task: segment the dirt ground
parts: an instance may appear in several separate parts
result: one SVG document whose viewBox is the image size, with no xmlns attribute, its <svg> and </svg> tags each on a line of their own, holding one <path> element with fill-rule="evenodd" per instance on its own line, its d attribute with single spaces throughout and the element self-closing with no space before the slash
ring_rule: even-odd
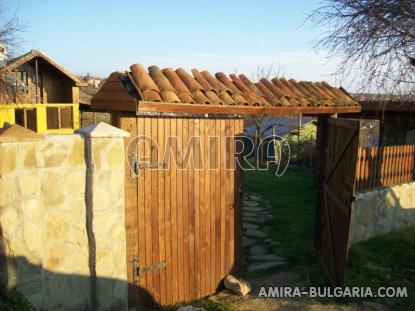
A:
<svg viewBox="0 0 415 311">
<path fill-rule="evenodd" d="M 221 292 L 213 297 L 211 299 L 217 299 L 231 304 L 238 310 L 242 310 L 246 311 L 251 310 L 259 311 L 280 310 L 306 310 L 313 311 L 322 310 L 326 311 L 339 310 L 345 311 L 366 310 L 378 310 L 382 311 L 388 309 L 381 305 L 372 302 L 368 302 L 361 304 L 350 304 L 346 305 L 328 304 L 322 304 L 317 301 L 305 297 L 301 298 L 259 298 L 258 294 L 261 287 L 277 287 L 288 286 L 293 287 L 297 286 L 301 288 L 305 285 L 298 278 L 296 274 L 289 272 L 279 272 L 268 276 L 249 280 L 249 281 L 252 286 L 252 290 L 250 294 L 244 297 L 237 296 L 226 290 Z"/>
</svg>

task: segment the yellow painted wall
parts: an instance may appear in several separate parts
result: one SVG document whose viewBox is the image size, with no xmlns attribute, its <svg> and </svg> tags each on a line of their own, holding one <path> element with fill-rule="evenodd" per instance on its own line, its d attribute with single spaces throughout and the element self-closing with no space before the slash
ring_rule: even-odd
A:
<svg viewBox="0 0 415 311">
<path fill-rule="evenodd" d="M 0 127 L 3 127 L 4 123 L 7 122 L 11 124 L 15 124 L 15 116 L 14 109 L 25 108 L 35 108 L 37 117 L 37 133 L 71 134 L 75 131 L 73 130 L 79 128 L 79 104 L 75 103 L 68 104 L 52 103 L 46 104 L 0 104 Z M 72 110 L 73 129 L 61 129 L 47 130 L 47 120 L 46 107 L 69 107 L 70 105 L 73 109 Z"/>
</svg>

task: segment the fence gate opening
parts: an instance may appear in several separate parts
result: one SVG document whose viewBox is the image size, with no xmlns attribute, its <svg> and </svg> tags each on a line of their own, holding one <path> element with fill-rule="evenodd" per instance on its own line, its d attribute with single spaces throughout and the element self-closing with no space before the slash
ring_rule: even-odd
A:
<svg viewBox="0 0 415 311">
<path fill-rule="evenodd" d="M 242 207 L 240 203 L 241 170 L 235 168 L 235 146 L 233 137 L 243 133 L 243 120 L 235 118 L 139 116 L 124 114 L 115 117 L 117 126 L 131 133 L 131 137 L 126 139 L 127 166 L 125 180 L 127 252 L 127 260 L 129 284 L 129 306 L 151 307 L 169 305 L 201 298 L 215 292 L 225 276 L 236 272 L 241 261 L 242 239 Z M 174 162 L 172 156 L 177 160 L 177 167 Z"/>
<path fill-rule="evenodd" d="M 315 246 L 322 259 L 323 265 L 333 286 L 342 285 L 347 262 L 348 244 L 352 202 L 354 198 L 356 166 L 359 144 L 360 121 L 356 120 L 320 117 L 319 122 L 317 147 L 319 153 L 317 182 L 320 188 L 316 218 L 316 229 Z"/>
</svg>

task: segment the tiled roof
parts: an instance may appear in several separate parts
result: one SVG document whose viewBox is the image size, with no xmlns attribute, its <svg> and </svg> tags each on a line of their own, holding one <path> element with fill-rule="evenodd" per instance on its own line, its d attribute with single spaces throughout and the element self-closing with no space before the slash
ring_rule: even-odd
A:
<svg viewBox="0 0 415 311">
<path fill-rule="evenodd" d="M 199 71 L 193 68 L 190 73 L 181 68 L 174 70 L 170 68 L 161 69 L 156 66 L 150 66 L 147 70 L 142 64 L 135 64 L 130 67 L 131 71 L 130 76 L 142 100 L 154 102 L 184 103 L 193 104 L 228 105 L 275 107 L 336 107 L 355 106 L 359 104 L 348 94 L 342 89 L 335 88 L 324 82 L 296 81 L 292 79 L 278 78 L 269 79 L 263 78 L 254 83 L 243 74 L 238 75 L 234 74 L 229 75 L 219 72 L 213 75 L 206 71 Z"/>
</svg>

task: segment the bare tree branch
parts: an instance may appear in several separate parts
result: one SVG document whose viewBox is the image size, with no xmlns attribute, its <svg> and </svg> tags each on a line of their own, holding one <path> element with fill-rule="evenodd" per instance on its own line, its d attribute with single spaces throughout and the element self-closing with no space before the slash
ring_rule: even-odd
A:
<svg viewBox="0 0 415 311">
<path fill-rule="evenodd" d="M 402 93 L 415 92 L 415 1 L 411 0 L 324 0 L 319 8 L 313 12 L 308 18 L 315 26 L 322 26 L 329 29 L 316 40 L 315 48 L 326 48 L 331 56 L 340 56 L 342 60 L 336 74 L 341 79 L 362 77 L 362 83 L 361 90 L 369 90 L 375 88 L 380 91 Z"/>
<path fill-rule="evenodd" d="M 15 55 L 24 42 L 22 35 L 28 29 L 28 25 L 20 21 L 17 14 L 17 10 L 9 17 L 6 13 L 1 0 L 0 1 L 0 43 L 3 48 L 6 49 L 8 57 Z M 16 97 L 14 90 L 14 80 L 10 73 L 4 72 L 0 74 L 0 100 L 2 103 L 15 101 Z"/>
</svg>

